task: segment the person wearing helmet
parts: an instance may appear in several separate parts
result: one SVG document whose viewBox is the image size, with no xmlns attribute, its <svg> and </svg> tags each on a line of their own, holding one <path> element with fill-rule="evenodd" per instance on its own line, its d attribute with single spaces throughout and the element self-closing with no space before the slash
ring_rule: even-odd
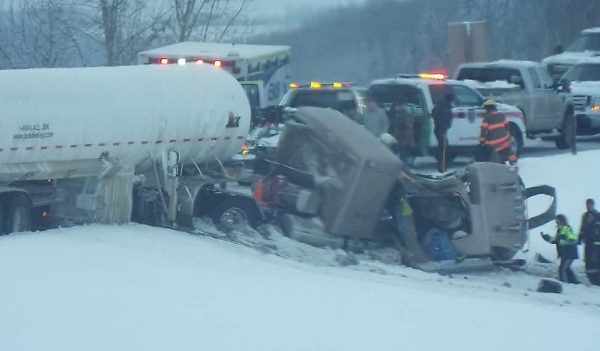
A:
<svg viewBox="0 0 600 351">
<path fill-rule="evenodd" d="M 497 110 L 496 102 L 492 99 L 488 99 L 482 104 L 486 111 L 483 116 L 483 120 L 481 124 L 480 141 L 480 145 L 489 152 L 489 161 L 503 164 L 508 161 L 511 165 L 517 164 L 517 157 L 513 147 L 511 138 L 507 128 L 507 121 L 504 115 Z"/>
<path fill-rule="evenodd" d="M 544 240 L 552 244 L 556 245 L 558 256 L 560 258 L 559 273 L 559 280 L 568 283 L 579 284 L 579 282 L 571 268 L 571 265 L 575 259 L 578 259 L 577 236 L 575 235 L 564 214 L 558 214 L 555 218 L 557 229 L 556 234 L 553 236 L 542 233 L 541 235 Z"/>
</svg>

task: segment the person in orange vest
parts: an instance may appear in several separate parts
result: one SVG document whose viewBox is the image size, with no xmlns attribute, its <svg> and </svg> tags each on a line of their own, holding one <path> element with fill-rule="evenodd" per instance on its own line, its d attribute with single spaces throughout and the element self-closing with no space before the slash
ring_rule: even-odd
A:
<svg viewBox="0 0 600 351">
<path fill-rule="evenodd" d="M 510 134 L 507 128 L 507 121 L 504 115 L 497 110 L 496 101 L 489 99 L 482 104 L 486 111 L 481 125 L 480 139 L 480 145 L 489 152 L 489 160 L 492 162 L 505 164 L 507 161 L 512 165 L 516 165 L 517 158 Z"/>
</svg>

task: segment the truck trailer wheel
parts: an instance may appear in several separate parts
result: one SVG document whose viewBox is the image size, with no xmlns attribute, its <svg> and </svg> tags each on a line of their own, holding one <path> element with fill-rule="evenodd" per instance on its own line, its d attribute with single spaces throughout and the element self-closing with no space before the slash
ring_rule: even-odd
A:
<svg viewBox="0 0 600 351">
<path fill-rule="evenodd" d="M 22 194 L 15 194 L 4 206 L 3 210 L 5 217 L 3 232 L 8 234 L 18 232 L 25 232 L 31 230 L 31 206 L 27 198 Z"/>
<path fill-rule="evenodd" d="M 215 225 L 221 225 L 230 228 L 240 228 L 248 225 L 253 228 L 256 228 L 260 219 L 260 213 L 257 207 L 251 200 L 246 198 L 232 196 L 234 197 L 229 197 L 220 202 L 212 211 L 210 217 Z"/>
<path fill-rule="evenodd" d="M 574 114 L 572 110 L 568 110 L 565 114 L 560 136 L 555 139 L 555 144 L 558 149 L 563 150 L 567 149 L 571 147 L 575 141 L 575 119 Z"/>
</svg>

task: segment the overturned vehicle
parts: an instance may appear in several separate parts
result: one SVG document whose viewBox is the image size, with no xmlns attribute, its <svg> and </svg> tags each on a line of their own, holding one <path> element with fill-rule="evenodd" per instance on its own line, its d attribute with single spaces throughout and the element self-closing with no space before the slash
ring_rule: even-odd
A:
<svg viewBox="0 0 600 351">
<path fill-rule="evenodd" d="M 474 163 L 461 170 L 439 177 L 417 174 L 402 165 L 398 157 L 386 146 L 362 127 L 335 110 L 310 107 L 303 107 L 288 121 L 281 136 L 276 159 L 259 183 L 260 191 L 253 192 L 269 218 L 278 222 L 289 237 L 314 246 L 351 249 L 392 246 L 400 250 L 404 264 L 429 272 L 452 272 L 490 268 L 497 264 L 509 263 L 528 240 L 528 230 L 554 219 L 556 202 L 554 188 L 545 185 L 526 189 L 515 168 L 493 163 Z M 532 218 L 527 217 L 527 198 L 537 195 L 552 196 L 552 203 L 546 212 Z"/>
</svg>

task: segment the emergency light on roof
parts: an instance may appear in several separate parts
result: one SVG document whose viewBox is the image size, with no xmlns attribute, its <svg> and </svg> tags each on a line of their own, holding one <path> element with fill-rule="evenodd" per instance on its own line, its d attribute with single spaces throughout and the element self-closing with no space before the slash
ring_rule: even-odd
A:
<svg viewBox="0 0 600 351">
<path fill-rule="evenodd" d="M 321 86 L 321 83 L 313 81 L 311 82 L 310 83 L 310 88 L 321 88 L 322 84 Z"/>
<path fill-rule="evenodd" d="M 160 58 L 159 61 L 159 63 L 164 65 L 169 64 L 169 59 L 167 58 Z"/>
<path fill-rule="evenodd" d="M 447 78 L 445 74 L 441 73 L 421 73 L 417 76 L 420 78 L 426 79 L 441 80 L 446 80 Z"/>
<path fill-rule="evenodd" d="M 221 62 L 223 61 L 217 60 L 216 59 L 213 63 L 213 65 L 217 67 L 221 67 L 223 63 Z"/>
<path fill-rule="evenodd" d="M 196 59 L 195 62 L 197 64 L 203 64 L 204 62 L 204 60 L 200 59 Z"/>
<path fill-rule="evenodd" d="M 290 83 L 289 86 L 289 88 L 294 89 L 296 89 L 300 87 L 298 83 Z"/>
<path fill-rule="evenodd" d="M 186 59 L 184 58 L 179 58 L 177 61 L 178 64 L 181 65 L 185 65 L 186 63 Z"/>
</svg>

